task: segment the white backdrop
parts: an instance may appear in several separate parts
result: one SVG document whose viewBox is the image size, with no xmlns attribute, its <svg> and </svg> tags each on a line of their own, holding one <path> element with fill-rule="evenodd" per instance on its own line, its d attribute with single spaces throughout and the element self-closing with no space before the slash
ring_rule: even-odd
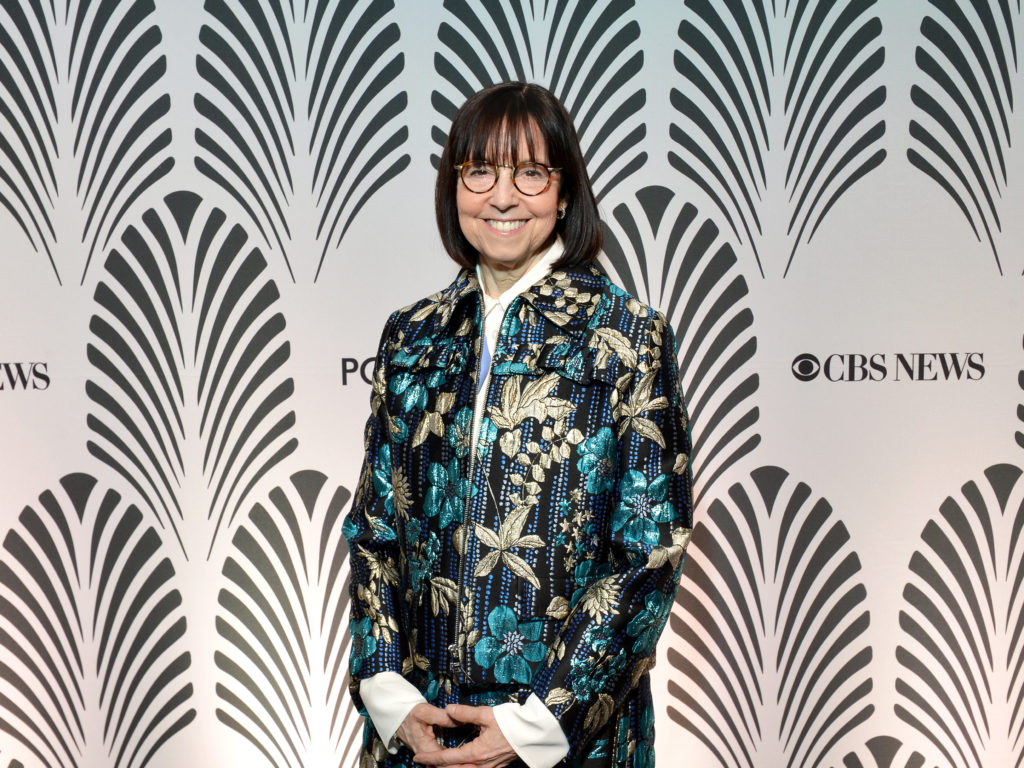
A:
<svg viewBox="0 0 1024 768">
<path fill-rule="evenodd" d="M 0 572 L 0 766 L 353 765 L 359 723 L 346 694 L 347 567 L 339 527 L 357 477 L 369 389 L 354 368 L 371 356 L 388 312 L 448 284 L 454 272 L 432 223 L 433 168 L 454 107 L 480 86 L 517 77 L 548 85 L 573 112 L 608 229 L 605 265 L 623 286 L 666 312 L 676 329 L 696 444 L 697 528 L 655 675 L 659 762 L 697 766 L 1007 766 L 1024 764 L 1024 589 L 1024 292 L 1020 2 L 549 0 L 170 1 L 71 2 L 0 1 Z"/>
</svg>

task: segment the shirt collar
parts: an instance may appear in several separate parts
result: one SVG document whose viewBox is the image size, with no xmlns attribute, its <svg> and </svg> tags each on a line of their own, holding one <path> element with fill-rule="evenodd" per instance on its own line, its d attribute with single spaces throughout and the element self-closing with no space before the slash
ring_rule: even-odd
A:
<svg viewBox="0 0 1024 768">
<path fill-rule="evenodd" d="M 564 252 L 564 246 L 559 238 L 538 263 L 501 297 L 509 303 L 519 294 L 564 332 L 575 333 L 583 332 L 597 307 L 597 303 L 605 289 L 604 272 L 596 262 L 551 271 L 550 267 Z M 484 296 L 476 270 L 464 267 L 448 287 L 431 297 L 433 333 L 440 333 L 453 317 L 457 306 L 471 297 Z M 529 279 L 534 281 L 527 286 L 519 287 Z M 486 305 L 481 297 L 481 309 L 486 311 Z M 539 273 L 533 277 L 534 268 Z"/>
<path fill-rule="evenodd" d="M 485 318 L 497 308 L 503 315 L 514 298 L 523 293 L 537 283 L 549 273 L 553 264 L 564 255 L 564 247 L 560 238 L 556 238 L 546 252 L 509 288 L 496 298 L 492 298 L 485 293 L 482 288 L 483 282 L 479 262 L 476 267 L 476 274 L 480 287 L 483 304 L 483 314 Z"/>
</svg>

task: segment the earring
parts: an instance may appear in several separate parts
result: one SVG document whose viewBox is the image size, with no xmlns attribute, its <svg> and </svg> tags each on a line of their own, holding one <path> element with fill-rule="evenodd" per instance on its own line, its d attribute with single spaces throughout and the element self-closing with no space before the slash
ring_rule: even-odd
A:
<svg viewBox="0 0 1024 768">
<path fill-rule="evenodd" d="M 564 219 L 566 215 L 567 204 L 563 202 L 559 206 L 556 215 L 557 219 Z"/>
</svg>

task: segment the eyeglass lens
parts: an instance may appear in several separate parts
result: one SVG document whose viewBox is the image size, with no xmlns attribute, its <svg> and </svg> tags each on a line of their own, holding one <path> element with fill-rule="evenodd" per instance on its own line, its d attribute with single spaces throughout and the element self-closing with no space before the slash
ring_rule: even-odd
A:
<svg viewBox="0 0 1024 768">
<path fill-rule="evenodd" d="M 550 180 L 548 171 L 545 166 L 534 163 L 520 163 L 515 168 L 512 175 L 513 183 L 520 192 L 527 195 L 537 195 L 546 190 Z M 480 163 L 467 163 L 462 166 L 461 177 L 463 182 L 469 190 L 478 193 L 486 192 L 495 186 L 500 168 L 494 164 Z"/>
</svg>

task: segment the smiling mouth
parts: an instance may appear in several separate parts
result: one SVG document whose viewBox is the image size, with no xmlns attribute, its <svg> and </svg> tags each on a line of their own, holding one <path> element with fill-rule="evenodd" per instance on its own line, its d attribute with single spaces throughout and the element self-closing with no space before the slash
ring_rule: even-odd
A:
<svg viewBox="0 0 1024 768">
<path fill-rule="evenodd" d="M 488 225 L 493 229 L 497 231 L 506 233 L 515 231 L 525 225 L 526 220 L 487 220 Z"/>
</svg>

